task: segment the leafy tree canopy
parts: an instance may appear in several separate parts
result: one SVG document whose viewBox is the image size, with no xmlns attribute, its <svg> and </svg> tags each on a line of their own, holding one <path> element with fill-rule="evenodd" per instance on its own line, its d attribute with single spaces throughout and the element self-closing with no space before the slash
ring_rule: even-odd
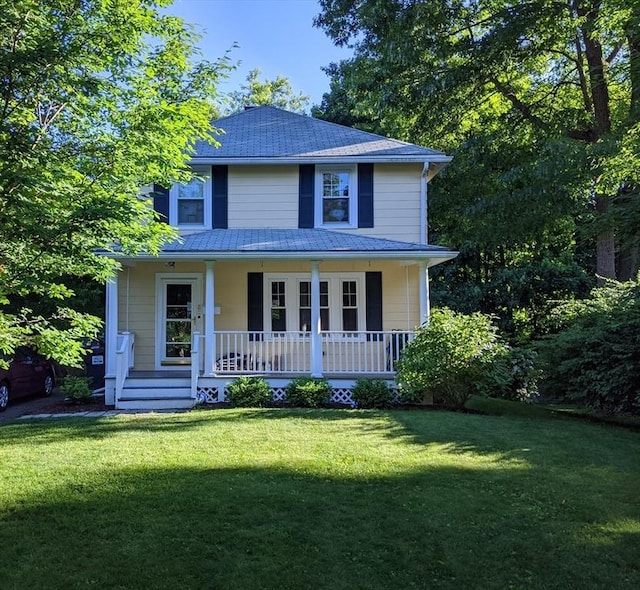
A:
<svg viewBox="0 0 640 590">
<path fill-rule="evenodd" d="M 169 0 L 0 0 L 0 267 L 0 353 L 11 354 L 16 345 L 28 343 L 64 363 L 78 362 L 82 351 L 79 339 L 93 335 L 101 323 L 97 318 L 70 310 L 63 304 L 73 293 L 59 277 L 77 276 L 104 281 L 116 270 L 117 262 L 95 254 L 96 249 L 157 252 L 162 243 L 173 236 L 172 231 L 157 219 L 147 199 L 140 196 L 140 187 L 189 177 L 187 162 L 196 140 L 215 142 L 210 126 L 216 83 L 229 66 L 225 56 L 215 63 L 196 60 L 196 34 L 181 19 L 162 13 Z M 26 300 L 37 303 L 38 299 L 59 302 L 54 310 L 46 313 L 23 306 Z"/>
<path fill-rule="evenodd" d="M 321 0 L 322 12 L 315 20 L 338 44 L 354 47 L 354 58 L 329 67 L 334 82 L 321 107 L 338 102 L 349 107 L 353 117 L 373 120 L 384 133 L 448 150 L 460 149 L 470 156 L 476 149 L 490 152 L 486 167 L 473 176 L 497 187 L 497 193 L 476 190 L 476 208 L 493 208 L 484 198 L 492 193 L 526 205 L 502 214 L 510 220 L 493 230 L 540 226 L 539 216 L 552 205 L 551 224 L 543 229 L 547 235 L 555 234 L 555 225 L 573 208 L 572 218 L 597 241 L 597 273 L 603 277 L 633 276 L 638 264 L 640 160 L 640 4 L 623 0 L 528 0 L 516 3 L 500 0 Z M 456 159 L 448 172 L 456 175 Z M 469 172 L 469 159 L 461 164 Z M 496 220 L 488 216 L 482 224 Z"/>
<path fill-rule="evenodd" d="M 242 111 L 247 106 L 259 106 L 268 105 L 294 112 L 304 114 L 308 106 L 309 97 L 294 91 L 289 78 L 278 76 L 272 80 L 260 80 L 261 69 L 252 69 L 246 79 L 246 83 L 242 85 L 239 90 L 231 92 L 222 102 L 227 104 L 221 109 L 225 112 L 233 113 Z"/>
</svg>

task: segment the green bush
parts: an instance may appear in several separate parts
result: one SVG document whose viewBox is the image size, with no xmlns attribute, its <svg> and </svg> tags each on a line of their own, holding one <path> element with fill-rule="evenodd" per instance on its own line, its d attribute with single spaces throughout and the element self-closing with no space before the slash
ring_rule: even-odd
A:
<svg viewBox="0 0 640 590">
<path fill-rule="evenodd" d="M 393 397 L 392 392 L 386 381 L 379 379 L 373 379 L 360 378 L 356 382 L 351 392 L 352 399 L 356 404 L 358 408 L 389 408 L 393 403 Z"/>
<path fill-rule="evenodd" d="M 545 396 L 560 400 L 571 401 L 607 413 L 627 413 L 640 415 L 640 280 L 623 283 L 612 282 L 593 291 L 590 299 L 566 302 L 557 307 L 552 317 L 555 321 L 556 332 L 538 343 L 543 375 L 540 389 Z"/>
<path fill-rule="evenodd" d="M 272 401 L 272 396 L 271 389 L 268 383 L 261 377 L 241 376 L 228 385 L 227 390 L 227 400 L 231 405 L 241 407 L 263 407 Z"/>
<path fill-rule="evenodd" d="M 478 312 L 471 314 L 458 313 L 446 308 L 434 309 L 429 324 L 420 327 L 416 332 L 414 340 L 406 346 L 398 363 L 397 380 L 403 402 L 419 403 L 432 395 L 434 404 L 452 408 L 461 408 L 472 393 L 486 393 L 498 376 L 494 362 L 509 350 L 499 337 L 489 317 Z"/>
<path fill-rule="evenodd" d="M 532 402 L 538 397 L 538 382 L 541 372 L 536 365 L 537 354 L 534 350 L 523 347 L 511 347 L 505 346 L 503 352 L 497 355 L 490 367 L 484 379 L 478 383 L 478 392 L 491 397 L 500 398 L 513 401 Z"/>
<path fill-rule="evenodd" d="M 61 391 L 66 398 L 76 403 L 86 402 L 92 398 L 92 392 L 89 386 L 92 378 L 82 376 L 68 375 L 62 379 L 61 385 L 60 387 Z"/>
<path fill-rule="evenodd" d="M 294 406 L 314 408 L 325 406 L 331 401 L 332 389 L 329 383 L 324 379 L 308 377 L 302 377 L 293 380 L 286 386 L 286 400 Z"/>
</svg>

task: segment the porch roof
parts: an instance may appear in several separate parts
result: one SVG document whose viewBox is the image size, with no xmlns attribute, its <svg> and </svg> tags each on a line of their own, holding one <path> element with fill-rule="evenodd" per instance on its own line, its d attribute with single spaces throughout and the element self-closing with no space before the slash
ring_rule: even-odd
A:
<svg viewBox="0 0 640 590">
<path fill-rule="evenodd" d="M 399 241 L 344 232 L 321 229 L 251 229 L 217 229 L 185 235 L 180 239 L 164 246 L 159 254 L 161 258 L 202 258 L 233 259 L 262 258 L 295 259 L 329 258 L 340 259 L 350 258 L 369 259 L 374 258 L 424 260 L 430 261 L 430 266 L 456 257 L 458 253 L 442 246 Z M 135 257 L 152 259 L 157 257 L 143 255 Z"/>
</svg>

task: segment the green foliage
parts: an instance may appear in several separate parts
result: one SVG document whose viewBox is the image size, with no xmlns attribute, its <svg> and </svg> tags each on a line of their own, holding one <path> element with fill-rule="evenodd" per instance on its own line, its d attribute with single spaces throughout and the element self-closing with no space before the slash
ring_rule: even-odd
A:
<svg viewBox="0 0 640 590">
<path fill-rule="evenodd" d="M 640 4 L 615 0 L 566 2 L 486 0 L 366 0 L 320 0 L 322 11 L 315 21 L 337 44 L 353 47 L 355 57 L 330 66 L 331 91 L 316 110 L 326 118 L 351 122 L 396 137 L 455 153 L 454 160 L 434 182 L 429 194 L 432 242 L 441 241 L 465 253 L 456 261 L 433 270 L 435 275 L 447 272 L 452 277 L 435 284 L 434 301 L 463 311 L 478 310 L 500 316 L 502 326 L 516 339 L 536 338 L 549 299 L 586 295 L 596 274 L 627 279 L 637 273 L 640 218 L 640 75 Z M 515 326 L 514 316 L 529 318 L 531 326 Z M 614 260 L 613 235 L 620 255 Z"/>
<path fill-rule="evenodd" d="M 486 393 L 490 383 L 497 378 L 493 372 L 495 360 L 506 353 L 506 349 L 489 317 L 478 312 L 467 315 L 455 312 L 447 308 L 433 310 L 429 324 L 419 327 L 414 338 L 405 348 L 398 364 L 397 379 L 403 401 L 419 404 L 426 396 L 433 396 L 434 404 L 452 408 L 461 408 L 472 393 Z"/>
<path fill-rule="evenodd" d="M 537 354 L 533 349 L 522 347 L 510 347 L 506 346 L 501 354 L 497 355 L 490 367 L 484 380 L 480 385 L 479 392 L 487 396 L 522 402 L 533 402 L 539 395 L 538 384 L 541 372 L 536 365 Z"/>
<path fill-rule="evenodd" d="M 261 69 L 252 69 L 246 79 L 246 83 L 241 86 L 240 90 L 231 92 L 225 99 L 227 106 L 224 110 L 233 113 L 242 111 L 247 106 L 257 106 L 268 105 L 305 115 L 309 97 L 300 93 L 296 94 L 293 89 L 289 80 L 281 75 L 272 80 L 260 81 Z"/>
<path fill-rule="evenodd" d="M 375 379 L 360 378 L 356 382 L 351 391 L 352 398 L 356 403 L 358 408 L 374 408 L 381 409 L 391 407 L 393 403 L 393 397 L 392 392 L 387 382 L 381 379 Z"/>
<path fill-rule="evenodd" d="M 80 376 L 68 375 L 63 378 L 61 384 L 60 388 L 65 397 L 75 403 L 81 403 L 86 402 L 92 398 L 92 392 L 89 385 L 91 378 Z"/>
<path fill-rule="evenodd" d="M 332 393 L 332 389 L 329 383 L 325 379 L 308 377 L 301 377 L 291 381 L 286 388 L 286 401 L 297 407 L 316 408 L 325 406 L 329 404 Z"/>
<path fill-rule="evenodd" d="M 102 283 L 119 267 L 115 260 L 97 254 L 97 250 L 155 253 L 165 241 L 176 236 L 173 230 L 156 218 L 147 195 L 140 195 L 140 187 L 189 178 L 187 161 L 197 140 L 216 143 L 209 125 L 217 81 L 229 67 L 225 56 L 216 63 L 195 61 L 197 35 L 180 19 L 164 14 L 165 0 L 134 0 L 114 3 L 101 0 L 18 0 L 2 3 L 0 18 L 0 124 L 0 348 L 9 353 L 19 344 L 35 345 L 61 362 L 81 362 L 82 350 L 71 345 L 78 335 L 93 339 L 98 318 L 69 314 L 75 277 Z M 52 344 L 58 338 L 61 352 Z"/>
<path fill-rule="evenodd" d="M 627 412 L 640 415 L 640 283 L 636 281 L 622 283 L 610 283 L 603 287 L 594 289 L 591 298 L 578 301 L 567 301 L 558 306 L 552 317 L 558 331 L 538 343 L 544 373 L 541 389 L 545 395 L 562 400 L 570 400 L 604 412 Z"/>
<path fill-rule="evenodd" d="M 241 376 L 228 385 L 227 390 L 227 400 L 231 405 L 241 407 L 263 407 L 269 404 L 272 400 L 272 393 L 269 385 L 262 377 Z"/>
</svg>

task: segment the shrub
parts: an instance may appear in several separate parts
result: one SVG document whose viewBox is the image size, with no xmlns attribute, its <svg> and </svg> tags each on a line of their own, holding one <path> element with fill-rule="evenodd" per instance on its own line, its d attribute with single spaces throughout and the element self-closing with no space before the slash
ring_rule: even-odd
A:
<svg viewBox="0 0 640 590">
<path fill-rule="evenodd" d="M 421 403 L 426 396 L 433 396 L 434 404 L 454 408 L 461 408 L 472 393 L 486 393 L 492 379 L 496 379 L 498 374 L 490 375 L 495 370 L 494 361 L 506 352 L 507 348 L 500 338 L 489 317 L 478 312 L 471 314 L 457 313 L 447 308 L 433 310 L 429 324 L 419 327 L 414 338 L 405 348 L 398 364 L 397 379 L 403 401 L 411 403 Z"/>
<path fill-rule="evenodd" d="M 272 401 L 272 396 L 271 389 L 268 383 L 261 377 L 241 376 L 228 385 L 227 390 L 227 400 L 231 405 L 241 407 L 263 407 Z"/>
<path fill-rule="evenodd" d="M 62 379 L 60 389 L 65 397 L 75 403 L 80 403 L 88 401 L 92 398 L 92 392 L 89 386 L 92 378 L 81 376 L 68 375 Z"/>
<path fill-rule="evenodd" d="M 606 413 L 625 413 L 640 414 L 640 280 L 623 283 L 611 282 L 604 286 L 593 290 L 590 299 L 564 302 L 555 309 L 553 315 L 558 331 L 538 343 L 543 374 L 541 389 L 545 395 L 561 400 L 569 400 Z"/>
<path fill-rule="evenodd" d="M 351 392 L 352 397 L 358 408 L 387 408 L 391 406 L 393 402 L 393 395 L 386 381 L 379 379 L 368 379 L 362 378 L 357 380 Z"/>
<path fill-rule="evenodd" d="M 332 389 L 329 383 L 324 379 L 308 377 L 302 377 L 293 380 L 286 386 L 286 400 L 294 406 L 315 408 L 325 406 L 331 401 Z"/>
<path fill-rule="evenodd" d="M 524 347 L 511 347 L 505 346 L 503 352 L 497 355 L 490 367 L 484 379 L 478 383 L 478 392 L 491 397 L 506 399 L 511 401 L 532 402 L 538 397 L 538 382 L 541 372 L 536 365 L 537 354 L 534 350 Z"/>
</svg>

